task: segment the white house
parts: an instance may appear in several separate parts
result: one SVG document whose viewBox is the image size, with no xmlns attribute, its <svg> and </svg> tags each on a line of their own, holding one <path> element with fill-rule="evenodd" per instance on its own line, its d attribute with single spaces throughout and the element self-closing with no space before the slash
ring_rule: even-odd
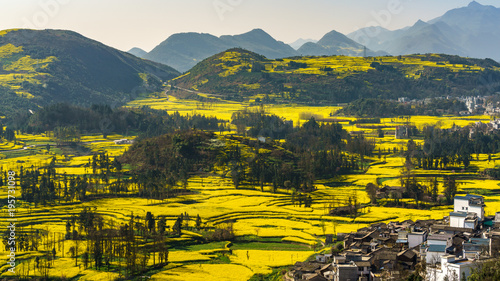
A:
<svg viewBox="0 0 500 281">
<path fill-rule="evenodd" d="M 452 247 L 453 235 L 451 234 L 431 234 L 427 238 L 425 250 L 426 256 L 426 263 L 430 264 L 434 264 L 439 262 L 442 256 L 447 255 L 447 250 Z"/>
<path fill-rule="evenodd" d="M 407 234 L 408 246 L 410 248 L 416 247 L 416 246 L 420 245 L 427 240 L 427 231 L 423 231 L 425 232 L 412 232 Z"/>
<path fill-rule="evenodd" d="M 458 212 L 451 212 L 450 215 L 450 226 L 452 227 L 465 228 L 476 229 L 479 223 L 479 219 L 476 213 Z"/>
<path fill-rule="evenodd" d="M 455 196 L 454 201 L 454 212 L 476 213 L 481 222 L 484 218 L 484 208 L 485 206 L 484 201 L 484 197 L 475 195 L 471 195 L 469 194 L 465 196 Z"/>
<path fill-rule="evenodd" d="M 454 199 L 454 211 L 450 213 L 450 226 L 452 227 L 467 228 L 476 229 L 479 224 L 484 218 L 484 208 L 485 206 L 484 201 L 484 197 L 475 195 L 469 195 L 463 196 L 456 196 Z"/>
<path fill-rule="evenodd" d="M 429 245 L 426 249 L 425 255 L 426 261 L 427 264 L 431 264 L 432 265 L 437 263 L 440 261 L 441 257 L 447 255 L 446 251 L 447 247 L 446 245 Z"/>
<path fill-rule="evenodd" d="M 471 273 L 472 269 L 477 265 L 475 263 L 466 259 L 456 259 L 456 257 L 452 255 L 446 255 L 441 257 L 441 265 L 427 267 L 427 276 L 426 280 L 438 281 L 445 280 L 445 277 L 448 277 L 448 280 L 462 280 L 463 277 L 467 278 Z"/>
<path fill-rule="evenodd" d="M 473 259 L 477 259 L 481 256 L 488 256 L 491 251 L 491 239 L 487 238 L 470 238 L 469 241 L 463 242 L 463 256 L 466 258 Z"/>
</svg>

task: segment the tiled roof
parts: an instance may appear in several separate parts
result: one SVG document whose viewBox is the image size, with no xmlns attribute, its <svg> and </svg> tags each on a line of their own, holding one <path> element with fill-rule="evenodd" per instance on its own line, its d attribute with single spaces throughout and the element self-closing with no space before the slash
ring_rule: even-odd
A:
<svg viewBox="0 0 500 281">
<path fill-rule="evenodd" d="M 450 216 L 459 217 L 467 217 L 467 212 L 450 212 Z"/>
<path fill-rule="evenodd" d="M 453 197 L 456 199 L 463 200 L 468 200 L 474 198 L 484 198 L 481 196 L 476 195 L 468 194 L 465 196 L 457 196 Z"/>
<path fill-rule="evenodd" d="M 427 250 L 427 252 L 440 252 L 444 253 L 446 250 L 447 246 L 445 245 L 430 245 Z"/>
</svg>

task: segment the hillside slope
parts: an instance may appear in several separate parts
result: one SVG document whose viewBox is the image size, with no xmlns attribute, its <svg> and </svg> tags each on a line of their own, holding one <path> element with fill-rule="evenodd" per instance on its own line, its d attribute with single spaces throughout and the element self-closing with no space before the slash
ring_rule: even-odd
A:
<svg viewBox="0 0 500 281">
<path fill-rule="evenodd" d="M 336 56 L 328 57 L 299 57 L 271 60 L 252 52 L 240 49 L 232 49 L 211 57 L 196 65 L 189 73 L 173 80 L 173 85 L 179 89 L 175 92 L 179 97 L 202 98 L 207 96 L 193 93 L 197 91 L 206 94 L 211 94 L 223 99 L 240 101 L 258 98 L 266 102 L 303 102 L 313 104 L 325 103 L 329 104 L 349 102 L 361 98 L 373 98 L 395 99 L 399 97 L 422 98 L 442 96 L 483 95 L 492 94 L 500 90 L 500 65 L 492 60 L 471 59 L 447 55 L 414 55 L 395 57 L 388 56 L 371 58 Z"/>
<path fill-rule="evenodd" d="M 145 90 L 140 88 L 146 86 L 151 90 L 159 90 L 162 84 L 161 80 L 165 81 L 176 77 L 179 73 L 170 67 L 156 63 L 140 59 L 130 54 L 122 52 L 80 35 L 74 32 L 61 30 L 7 30 L 0 32 L 0 116 L 7 116 L 17 110 L 36 110 L 39 106 L 43 106 L 56 102 L 64 102 L 81 105 L 88 105 L 102 103 L 118 105 L 133 99 L 136 95 Z"/>
</svg>

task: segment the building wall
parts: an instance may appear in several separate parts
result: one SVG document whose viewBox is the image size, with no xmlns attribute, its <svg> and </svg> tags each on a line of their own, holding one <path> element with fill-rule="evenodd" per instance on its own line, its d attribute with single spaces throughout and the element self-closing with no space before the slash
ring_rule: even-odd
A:
<svg viewBox="0 0 500 281">
<path fill-rule="evenodd" d="M 483 220 L 484 218 L 484 208 L 482 207 L 478 207 L 472 206 L 470 207 L 469 208 L 469 212 L 472 212 L 477 214 L 480 220 Z"/>
<path fill-rule="evenodd" d="M 357 281 L 359 277 L 358 272 L 358 268 L 355 266 L 339 266 L 338 265 L 336 274 L 334 280 L 337 281 Z"/>
<path fill-rule="evenodd" d="M 432 264 L 439 263 L 441 260 L 441 256 L 445 255 L 447 253 L 441 252 L 427 252 L 426 255 L 426 263 L 428 264 Z"/>
<path fill-rule="evenodd" d="M 443 245 L 448 246 L 447 241 L 439 240 L 433 240 L 430 236 L 427 241 L 427 244 L 430 245 Z"/>
<path fill-rule="evenodd" d="M 454 212 L 469 212 L 469 201 L 467 200 L 463 200 L 454 198 Z"/>
<path fill-rule="evenodd" d="M 468 263 L 463 265 L 451 264 L 446 265 L 441 272 L 439 270 L 437 276 L 438 277 L 436 281 L 439 280 L 444 280 L 446 276 L 448 276 L 449 280 L 454 280 L 452 276 L 456 276 L 458 278 L 455 280 L 462 280 L 462 273 L 465 273 L 466 279 L 469 275 L 470 276 L 473 265 L 472 263 Z"/>
<path fill-rule="evenodd" d="M 476 223 L 474 222 L 465 222 L 464 225 L 465 228 L 469 228 L 474 229 L 476 228 Z"/>
<path fill-rule="evenodd" d="M 421 244 L 425 241 L 425 235 L 423 234 L 415 234 L 409 233 L 408 236 L 408 242 L 409 248 L 412 248 Z"/>
<path fill-rule="evenodd" d="M 480 219 L 481 220 L 485 219 L 484 218 L 484 207 L 480 206 L 479 207 L 473 206 L 469 206 L 469 200 L 455 199 L 454 202 L 454 212 L 469 212 L 476 213 Z"/>
<path fill-rule="evenodd" d="M 462 217 L 450 216 L 450 226 L 453 227 L 458 227 L 463 228 L 465 223 L 465 217 Z"/>
</svg>

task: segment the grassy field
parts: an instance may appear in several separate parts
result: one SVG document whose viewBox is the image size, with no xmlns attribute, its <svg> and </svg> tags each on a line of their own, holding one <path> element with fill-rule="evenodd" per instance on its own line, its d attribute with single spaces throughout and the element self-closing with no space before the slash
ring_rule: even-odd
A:
<svg viewBox="0 0 500 281">
<path fill-rule="evenodd" d="M 377 156 L 367 159 L 371 162 L 367 172 L 335 179 L 316 181 L 316 190 L 311 195 L 314 204 L 309 208 L 292 204 L 291 194 L 281 190 L 272 194 L 270 186 L 264 186 L 264 193 L 257 187 L 245 186 L 235 189 L 230 179 L 217 174 L 209 174 L 194 176 L 189 179 L 187 188 L 192 193 L 161 201 L 136 198 L 107 198 L 81 203 L 63 203 L 52 206 L 37 206 L 21 203 L 17 208 L 18 223 L 25 229 L 49 230 L 57 236 L 65 233 L 65 224 L 68 217 L 88 207 L 102 215 L 107 223 L 119 224 L 128 222 L 131 213 L 142 217 L 148 212 L 167 218 L 167 226 L 172 227 L 177 216 L 187 212 L 192 218 L 199 214 L 205 227 L 210 227 L 231 221 L 235 231 L 236 239 L 229 248 L 226 242 L 217 242 L 179 247 L 174 246 L 170 249 L 169 264 L 164 268 L 147 274 L 153 280 L 247 280 L 255 274 L 270 274 L 273 269 L 305 260 L 315 253 L 329 249 L 324 247 L 325 234 L 355 231 L 372 223 L 424 219 L 439 219 L 448 214 L 450 207 L 438 207 L 428 210 L 412 210 L 399 208 L 373 207 L 364 208 L 356 218 L 327 216 L 329 204 L 344 205 L 348 197 L 356 196 L 359 203 L 369 203 L 365 188 L 366 184 L 381 182 L 390 185 L 399 185 L 398 176 L 405 160 L 399 154 L 385 153 L 380 160 Z M 129 145 L 116 145 L 113 140 L 126 137 L 115 135 L 104 139 L 100 136 L 83 136 L 81 148 L 73 149 L 55 147 L 49 135 L 19 135 L 16 143 L 0 143 L 0 168 L 5 171 L 11 169 L 17 170 L 21 166 L 42 166 L 55 159 L 58 174 L 82 175 L 90 171 L 86 166 L 94 152 L 105 151 L 112 157 L 120 155 Z M 182 114 L 200 114 L 216 116 L 221 119 L 230 120 L 232 113 L 252 105 L 227 102 L 205 105 L 195 101 L 178 100 L 171 97 L 162 99 L 146 98 L 130 103 L 129 107 L 146 105 L 171 112 L 178 111 Z M 112 280 L 120 275 L 120 271 L 108 272 L 76 267 L 68 251 L 74 242 L 67 240 L 57 252 L 57 257 L 53 267 L 49 269 L 49 276 L 71 278 L 82 280 Z M 489 180 L 462 180 L 459 186 L 460 191 L 486 195 L 487 215 L 494 214 L 500 207 L 499 181 Z M 313 116 L 327 118 L 336 107 L 316 107 L 278 105 L 266 107 L 266 111 L 294 121 L 295 125 Z M 388 127 L 384 138 L 375 137 L 376 130 L 359 128 L 343 123 L 348 131 L 362 131 L 374 137 L 377 145 L 376 150 L 400 148 L 406 145 L 406 140 L 395 140 L 390 127 L 408 121 L 383 119 L 381 124 Z M 418 127 L 438 123 L 443 128 L 480 121 L 487 122 L 490 117 L 478 116 L 464 118 L 415 116 L 408 120 Z M 18 270 L 25 273 L 36 256 L 51 249 L 42 245 L 39 251 L 22 253 Z M 492 155 L 492 162 L 488 163 L 486 155 L 481 155 L 470 164 L 480 170 L 493 167 L 500 155 Z M 173 242 L 189 241 L 200 234 L 190 231 L 183 231 L 183 235 Z M 467 171 L 447 171 L 440 174 L 468 175 Z M 7 190 L 4 186 L 0 191 L 0 199 L 7 198 Z M 6 265 L 1 265 L 2 276 L 9 276 Z M 423 176 L 432 172 L 417 170 L 417 174 Z M 29 145 L 36 145 L 25 150 L 11 151 Z M 7 206 L 2 206 L 2 218 L 6 216 Z M 187 223 L 194 228 L 194 220 Z M 2 247 L 1 255 L 7 254 Z M 45 147 L 51 143 L 50 151 Z"/>
</svg>

